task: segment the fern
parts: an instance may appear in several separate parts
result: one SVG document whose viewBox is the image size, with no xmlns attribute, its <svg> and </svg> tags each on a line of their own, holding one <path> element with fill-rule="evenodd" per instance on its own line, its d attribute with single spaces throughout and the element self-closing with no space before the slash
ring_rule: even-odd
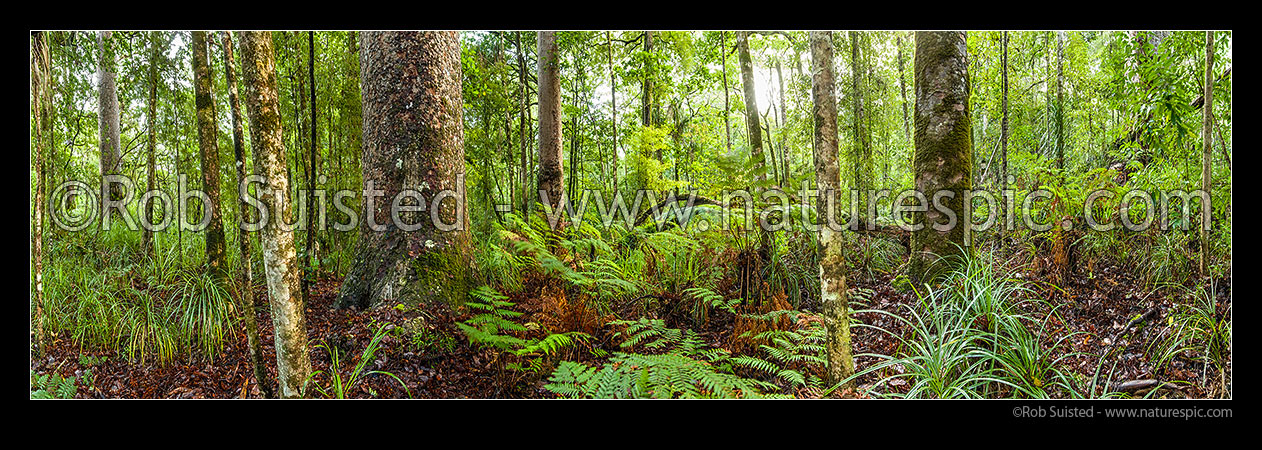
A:
<svg viewBox="0 0 1262 450">
<path fill-rule="evenodd" d="M 615 352 L 608 362 L 598 367 L 567 361 L 560 363 L 544 388 L 562 397 L 571 398 L 761 398 L 770 396 L 764 392 L 778 390 L 778 386 L 763 381 L 742 377 L 731 373 L 732 360 L 727 350 L 711 348 L 693 331 L 667 328 L 662 320 L 642 318 L 635 321 L 613 321 L 614 326 L 626 326 L 615 335 L 624 339 L 620 346 L 625 349 L 636 348 L 664 352 L 660 354 Z"/>
</svg>

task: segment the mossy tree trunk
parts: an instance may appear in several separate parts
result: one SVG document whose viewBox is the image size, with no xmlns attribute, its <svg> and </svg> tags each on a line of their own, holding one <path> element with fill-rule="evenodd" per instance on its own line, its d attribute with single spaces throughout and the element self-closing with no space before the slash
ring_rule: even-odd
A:
<svg viewBox="0 0 1262 450">
<path fill-rule="evenodd" d="M 829 384 L 835 384 L 853 375 L 855 369 L 851 348 L 846 288 L 844 244 L 840 230 L 831 229 L 826 215 L 829 209 L 827 199 L 831 197 L 835 205 L 841 204 L 838 153 L 837 117 L 833 68 L 833 49 L 831 32 L 810 32 L 810 44 L 812 59 L 812 90 L 815 130 L 815 156 L 816 184 L 820 197 L 817 208 L 822 222 L 819 232 L 820 278 L 822 310 L 827 333 L 826 345 L 827 363 L 826 377 Z"/>
<path fill-rule="evenodd" d="M 257 384 L 265 398 L 274 397 L 272 386 L 266 375 L 266 370 L 262 358 L 261 344 L 258 331 L 253 290 L 253 276 L 251 260 L 251 240 L 244 227 L 238 226 L 239 233 L 238 240 L 240 255 L 239 261 L 238 286 L 243 312 L 250 358 Z M 232 38 L 230 32 L 223 32 L 222 38 L 225 73 L 229 99 L 233 132 L 233 145 L 238 188 L 243 185 L 246 175 L 244 134 L 236 80 Z M 245 196 L 239 196 L 238 209 L 238 223 L 247 223 L 246 216 L 248 210 Z"/>
<path fill-rule="evenodd" d="M 362 171 L 364 183 L 382 194 L 371 204 L 365 201 L 355 259 L 339 293 L 335 307 L 366 307 L 385 301 L 419 302 L 429 300 L 461 301 L 465 296 L 470 252 L 463 179 L 465 161 L 463 138 L 460 50 L 457 32 L 364 32 L 360 34 L 363 111 Z M 398 224 L 391 221 L 391 200 L 404 191 L 401 205 L 416 205 L 418 191 L 428 204 L 423 212 L 402 212 Z M 444 198 L 440 207 L 433 204 L 441 191 L 454 192 L 454 198 Z M 430 220 L 438 207 L 439 221 Z"/>
<path fill-rule="evenodd" d="M 203 188 L 209 199 L 210 220 L 206 233 L 205 242 L 208 268 L 209 272 L 217 277 L 225 275 L 227 271 L 226 252 L 226 244 L 221 213 L 220 190 L 220 164 L 218 148 L 218 129 L 214 105 L 213 80 L 209 65 L 208 44 L 205 31 L 192 31 L 192 47 L 196 114 L 201 166 L 203 181 Z"/>
<path fill-rule="evenodd" d="M 963 251 L 970 222 L 964 204 L 964 192 L 971 188 L 972 165 L 971 150 L 971 119 L 968 101 L 969 91 L 966 33 L 961 31 L 916 32 L 915 75 L 915 153 L 914 158 L 915 188 L 925 196 L 927 210 L 913 215 L 913 224 L 921 226 L 912 233 L 910 276 L 918 282 L 930 278 L 943 265 L 935 264 L 939 257 L 948 258 Z"/>
<path fill-rule="evenodd" d="M 264 267 L 271 304 L 280 394 L 284 399 L 303 396 L 303 387 L 311 372 L 305 320 L 301 299 L 297 297 L 299 289 L 299 270 L 293 232 L 285 229 L 280 222 L 291 223 L 291 206 L 281 123 L 272 37 L 271 32 L 241 32 L 242 65 L 256 174 L 265 177 L 266 181 L 259 189 L 259 198 L 267 215 L 261 238 Z"/>
</svg>

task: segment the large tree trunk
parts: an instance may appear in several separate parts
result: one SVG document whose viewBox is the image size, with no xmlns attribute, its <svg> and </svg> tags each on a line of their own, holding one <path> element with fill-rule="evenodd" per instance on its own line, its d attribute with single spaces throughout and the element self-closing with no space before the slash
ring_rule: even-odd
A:
<svg viewBox="0 0 1262 450">
<path fill-rule="evenodd" d="M 120 124 L 120 108 L 116 89 L 114 56 L 111 31 L 100 31 L 97 36 L 98 52 L 98 91 L 99 167 L 102 180 L 99 202 L 103 221 L 108 221 L 104 207 L 107 201 L 121 198 L 121 188 L 117 184 L 111 185 L 107 193 L 104 177 L 119 174 L 121 161 Z"/>
<path fill-rule="evenodd" d="M 1213 97 L 1214 31 L 1206 31 L 1206 61 L 1204 95 L 1203 120 L 1202 187 L 1208 199 L 1212 197 L 1212 153 Z M 1209 256 L 1209 228 L 1211 211 L 1209 207 L 1209 202 L 1205 202 L 1202 214 L 1203 222 L 1201 229 L 1200 247 L 1201 255 L 1199 267 L 1201 275 L 1208 275 Z"/>
<path fill-rule="evenodd" d="M 819 232 L 820 277 L 822 312 L 826 327 L 827 382 L 833 385 L 853 375 L 855 368 L 851 352 L 845 270 L 846 264 L 841 230 L 828 226 L 837 219 L 827 217 L 829 198 L 834 205 L 840 205 L 840 191 L 836 102 L 834 93 L 832 32 L 810 32 L 810 46 L 812 57 L 812 90 L 815 130 L 815 156 L 816 184 L 820 197 L 816 206 L 821 222 Z"/>
<path fill-rule="evenodd" d="M 543 196 L 546 192 L 546 204 L 554 210 L 560 206 L 560 200 L 564 186 L 564 174 L 561 161 L 562 145 L 560 82 L 558 75 L 559 63 L 555 31 L 539 31 L 537 40 L 538 54 L 538 72 L 537 76 L 539 93 L 538 111 L 539 115 L 539 149 L 540 173 L 538 179 L 538 192 L 541 202 L 545 200 Z"/>
<path fill-rule="evenodd" d="M 267 377 L 266 368 L 262 360 L 261 344 L 258 332 L 253 285 L 251 242 L 245 227 L 238 226 L 238 241 L 240 253 L 239 263 L 238 282 L 249 350 L 249 356 L 257 384 L 266 399 L 274 396 L 271 382 Z M 233 145 L 238 189 L 244 185 L 246 175 L 244 134 L 238 95 L 232 39 L 229 31 L 222 34 L 224 63 L 233 131 Z M 248 211 L 245 195 L 239 195 L 237 207 L 238 223 L 242 224 L 252 222 L 245 219 Z"/>
<path fill-rule="evenodd" d="M 964 203 L 964 192 L 971 188 L 972 165 L 971 148 L 971 119 L 968 101 L 970 87 L 968 83 L 966 33 L 961 31 L 916 32 L 915 79 L 914 84 L 916 93 L 915 116 L 916 140 L 914 162 L 916 189 L 926 197 L 927 211 L 913 215 L 913 223 L 921 225 L 912 235 L 910 275 L 918 282 L 932 276 L 941 265 L 931 268 L 939 257 L 957 256 L 967 243 L 965 239 L 970 222 Z M 942 208 L 935 207 L 935 198 L 940 195 Z"/>
<path fill-rule="evenodd" d="M 257 175 L 265 177 L 266 182 L 259 187 L 259 198 L 267 215 L 261 238 L 263 259 L 273 321 L 280 396 L 293 399 L 303 395 L 303 387 L 311 372 L 304 312 L 300 299 L 296 298 L 299 287 L 299 271 L 293 232 L 285 229 L 281 222 L 289 223 L 291 214 L 291 202 L 288 198 L 289 180 L 286 176 L 286 166 L 271 32 L 241 32 L 243 73 L 251 134 L 251 141 Z"/>
<path fill-rule="evenodd" d="M 192 31 L 192 40 L 195 99 L 201 165 L 203 180 L 203 188 L 209 198 L 210 222 L 206 232 L 205 245 L 209 272 L 216 276 L 224 276 L 227 272 L 226 245 L 221 214 L 220 189 L 220 164 L 218 148 L 218 130 L 214 108 L 213 81 L 209 65 L 206 31 Z"/>
<path fill-rule="evenodd" d="M 364 217 L 351 270 L 341 287 L 336 306 L 362 308 L 384 301 L 399 300 L 415 304 L 427 299 L 457 301 L 465 297 L 470 247 L 465 210 L 463 178 L 464 161 L 459 35 L 455 32 L 364 32 L 360 34 L 363 111 L 363 139 L 362 168 L 365 187 L 382 192 L 374 203 L 365 198 Z M 430 202 L 424 213 L 400 213 L 399 224 L 392 220 L 390 203 L 400 192 L 419 188 L 424 199 L 405 194 L 402 202 L 415 204 L 416 199 Z M 457 194 L 443 201 L 441 207 L 433 204 L 445 190 Z M 440 213 L 439 221 L 430 220 L 437 208 Z"/>
</svg>

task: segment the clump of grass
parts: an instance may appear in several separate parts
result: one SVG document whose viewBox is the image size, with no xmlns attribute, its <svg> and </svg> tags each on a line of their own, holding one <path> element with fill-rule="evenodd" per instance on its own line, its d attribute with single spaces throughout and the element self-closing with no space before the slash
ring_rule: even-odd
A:
<svg viewBox="0 0 1262 450">
<path fill-rule="evenodd" d="M 1157 367 L 1167 367 L 1176 357 L 1185 356 L 1202 364 L 1202 386 L 1206 381 L 1210 368 L 1215 368 L 1219 371 L 1220 387 L 1225 389 L 1225 369 L 1231 353 L 1231 330 L 1232 326 L 1229 307 L 1221 312 L 1217 301 L 1217 282 L 1211 281 L 1208 286 L 1198 286 L 1182 289 L 1181 303 L 1175 305 L 1167 315 L 1167 325 L 1168 333 L 1149 347 L 1149 352 L 1155 360 Z"/>
</svg>

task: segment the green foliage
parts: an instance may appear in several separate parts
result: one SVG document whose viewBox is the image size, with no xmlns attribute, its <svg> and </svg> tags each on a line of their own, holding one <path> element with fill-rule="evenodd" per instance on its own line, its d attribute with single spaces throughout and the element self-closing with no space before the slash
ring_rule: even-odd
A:
<svg viewBox="0 0 1262 450">
<path fill-rule="evenodd" d="M 456 324 L 472 345 L 491 348 L 523 358 L 527 363 L 516 362 L 510 363 L 509 368 L 522 371 L 539 372 L 542 368 L 540 358 L 552 357 L 567 349 L 576 347 L 578 343 L 592 339 L 589 334 L 574 331 L 562 333 L 550 334 L 541 339 L 522 338 L 507 333 L 526 332 L 529 328 L 513 320 L 521 318 L 522 313 L 506 309 L 515 305 L 504 296 L 488 286 L 482 286 L 470 292 L 470 296 L 477 300 L 466 302 L 465 306 L 483 312 Z"/>
<path fill-rule="evenodd" d="M 1217 298 L 1218 291 L 1216 282 L 1211 282 L 1208 287 L 1202 286 L 1181 289 L 1180 302 L 1167 313 L 1167 332 L 1161 340 L 1154 342 L 1149 348 L 1149 353 L 1154 358 L 1156 367 L 1165 368 L 1177 357 L 1187 357 L 1202 364 L 1202 384 L 1205 380 L 1210 366 L 1224 371 L 1230 359 L 1232 326 L 1229 309 L 1224 311 L 1219 306 Z"/>
<path fill-rule="evenodd" d="M 325 398 L 345 399 L 351 391 L 364 381 L 365 377 L 372 375 L 384 375 L 396 381 L 411 395 L 405 383 L 395 375 L 389 372 L 376 370 L 365 370 L 368 364 L 376 360 L 374 356 L 380 348 L 380 343 L 388 334 L 384 326 L 377 326 L 369 343 L 359 356 L 350 373 L 345 375 L 343 373 L 341 349 L 335 346 L 330 346 L 325 342 L 321 341 L 315 348 L 324 350 L 329 356 L 331 363 L 328 371 L 314 371 L 304 384 L 304 397 L 307 393 L 307 387 L 313 388 Z M 319 382 L 322 376 L 328 377 L 323 383 Z M 377 395 L 374 390 L 369 389 L 370 394 Z"/>
<path fill-rule="evenodd" d="M 30 399 L 74 399 L 80 386 L 80 377 L 63 377 L 57 373 L 39 375 L 33 369 L 30 373 L 30 382 L 31 386 Z M 84 371 L 82 377 L 82 387 L 90 386 L 94 377 L 90 368 Z"/>
<path fill-rule="evenodd" d="M 1044 398 L 1081 395 L 1080 382 L 1075 375 L 1058 367 L 1061 361 L 1081 354 L 1063 350 L 1079 333 L 1052 334 L 1048 329 L 1048 323 L 1060 320 L 1053 309 L 1041 320 L 1042 325 L 1035 331 L 1027 324 L 1041 321 L 1025 316 L 1018 307 L 1024 302 L 1044 302 L 1030 297 L 1033 292 L 1011 274 L 996 271 L 993 256 L 986 252 L 960 260 L 938 288 L 916 293 L 920 301 L 917 307 L 906 306 L 909 319 L 881 310 L 857 310 L 852 314 L 875 313 L 890 317 L 908 329 L 909 333 L 900 335 L 872 325 L 857 324 L 887 334 L 901 343 L 899 355 L 863 354 L 878 358 L 879 362 L 855 374 L 851 379 L 870 373 L 879 373 L 872 395 L 913 398 L 983 398 L 998 394 L 1016 397 Z M 1093 392 L 1096 384 L 1093 378 L 1088 395 Z"/>
<path fill-rule="evenodd" d="M 544 388 L 560 396 L 571 398 L 759 398 L 769 396 L 762 391 L 778 389 L 777 385 L 734 375 L 729 354 L 726 350 L 711 348 L 703 342 L 694 331 L 667 328 L 662 320 L 642 318 L 636 321 L 614 321 L 611 325 L 627 327 L 616 334 L 624 339 L 620 346 L 624 349 L 638 348 L 656 353 L 651 354 L 615 352 L 607 363 L 596 367 L 569 361 L 562 361 Z"/>
</svg>

